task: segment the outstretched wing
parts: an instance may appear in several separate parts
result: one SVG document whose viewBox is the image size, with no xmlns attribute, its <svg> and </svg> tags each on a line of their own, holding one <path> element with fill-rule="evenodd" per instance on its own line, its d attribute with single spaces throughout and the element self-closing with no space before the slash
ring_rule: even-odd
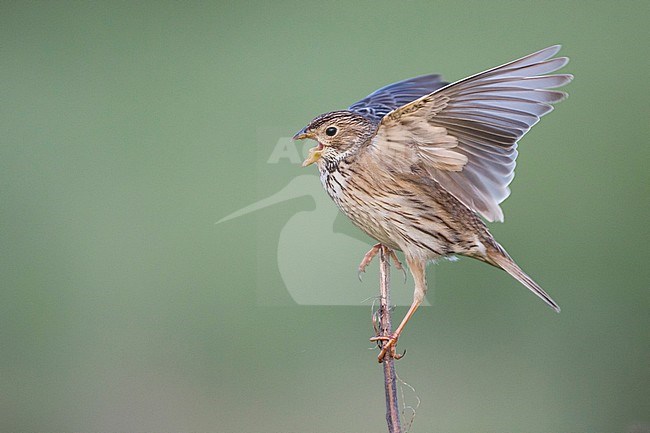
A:
<svg viewBox="0 0 650 433">
<path fill-rule="evenodd" d="M 349 110 L 365 117 L 373 121 L 379 122 L 386 114 L 425 95 L 427 95 L 449 84 L 442 81 L 441 75 L 425 75 L 405 80 L 388 85 L 377 90 L 366 97 L 350 106 Z"/>
<path fill-rule="evenodd" d="M 542 116 L 552 110 L 552 104 L 566 98 L 566 93 L 550 89 L 566 85 L 573 77 L 567 74 L 545 75 L 563 67 L 569 60 L 564 57 L 552 58 L 560 49 L 560 45 L 547 48 L 522 58 L 453 83 L 398 108 L 383 117 L 369 150 L 394 170 L 408 172 L 414 163 L 423 166 L 432 178 L 466 205 L 490 221 L 503 221 L 503 213 L 499 205 L 510 193 L 508 186 L 514 177 L 517 142 Z"/>
</svg>

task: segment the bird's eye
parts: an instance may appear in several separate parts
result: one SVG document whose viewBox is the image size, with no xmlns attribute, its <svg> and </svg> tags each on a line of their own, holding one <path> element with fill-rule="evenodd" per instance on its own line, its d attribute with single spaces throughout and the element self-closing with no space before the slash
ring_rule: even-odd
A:
<svg viewBox="0 0 650 433">
<path fill-rule="evenodd" d="M 325 132 L 327 136 L 334 136 L 337 132 L 338 131 L 336 127 L 330 126 L 332 127 L 328 127 Z"/>
</svg>

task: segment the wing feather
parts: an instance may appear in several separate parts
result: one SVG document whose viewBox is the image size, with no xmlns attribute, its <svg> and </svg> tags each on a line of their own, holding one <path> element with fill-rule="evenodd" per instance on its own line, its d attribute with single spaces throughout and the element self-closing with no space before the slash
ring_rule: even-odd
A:
<svg viewBox="0 0 650 433">
<path fill-rule="evenodd" d="M 499 205 L 509 194 L 508 184 L 513 180 L 517 154 L 517 142 L 542 116 L 553 110 L 553 104 L 565 99 L 566 93 L 553 89 L 566 85 L 574 78 L 568 74 L 548 75 L 569 63 L 566 57 L 551 58 L 560 50 L 559 44 L 448 85 L 394 109 L 383 116 L 369 151 L 399 172 L 409 172 L 413 164 L 420 164 L 441 185 L 466 205 L 490 221 L 503 220 L 503 214 Z"/>
<path fill-rule="evenodd" d="M 369 95 L 363 99 L 355 103 L 348 108 L 351 111 L 361 115 L 375 122 L 379 122 L 386 114 L 398 108 L 447 85 L 448 83 L 443 81 L 441 76 L 436 74 L 430 74 L 416 77 L 390 84 L 379 89 Z"/>
</svg>

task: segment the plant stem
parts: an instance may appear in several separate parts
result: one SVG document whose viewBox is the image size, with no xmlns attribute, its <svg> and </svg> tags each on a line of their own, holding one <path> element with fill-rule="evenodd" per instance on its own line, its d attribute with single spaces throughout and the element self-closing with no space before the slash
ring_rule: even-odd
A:
<svg viewBox="0 0 650 433">
<path fill-rule="evenodd" d="M 396 376 L 394 364 L 394 359 L 391 355 L 390 349 L 385 356 L 382 365 L 384 375 L 386 406 L 386 419 L 389 433 L 402 433 L 400 421 L 397 390 Z M 390 336 L 392 333 L 391 316 L 390 295 L 390 249 L 382 245 L 380 253 L 380 336 Z"/>
</svg>

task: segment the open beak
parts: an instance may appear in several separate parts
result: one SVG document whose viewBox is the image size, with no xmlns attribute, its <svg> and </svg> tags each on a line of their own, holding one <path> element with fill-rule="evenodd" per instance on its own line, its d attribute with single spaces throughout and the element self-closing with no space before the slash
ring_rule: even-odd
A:
<svg viewBox="0 0 650 433">
<path fill-rule="evenodd" d="M 302 164 L 303 168 L 314 163 L 320 159 L 323 149 L 323 145 L 319 143 L 317 147 L 310 148 L 308 156 Z M 306 127 L 301 130 L 293 136 L 293 140 L 312 139 L 314 138 L 314 134 L 306 131 Z"/>
<path fill-rule="evenodd" d="M 310 165 L 316 162 L 320 159 L 323 149 L 323 145 L 319 143 L 317 147 L 314 147 L 310 149 L 309 150 L 308 158 L 303 161 L 302 166 L 305 167 Z"/>
</svg>

